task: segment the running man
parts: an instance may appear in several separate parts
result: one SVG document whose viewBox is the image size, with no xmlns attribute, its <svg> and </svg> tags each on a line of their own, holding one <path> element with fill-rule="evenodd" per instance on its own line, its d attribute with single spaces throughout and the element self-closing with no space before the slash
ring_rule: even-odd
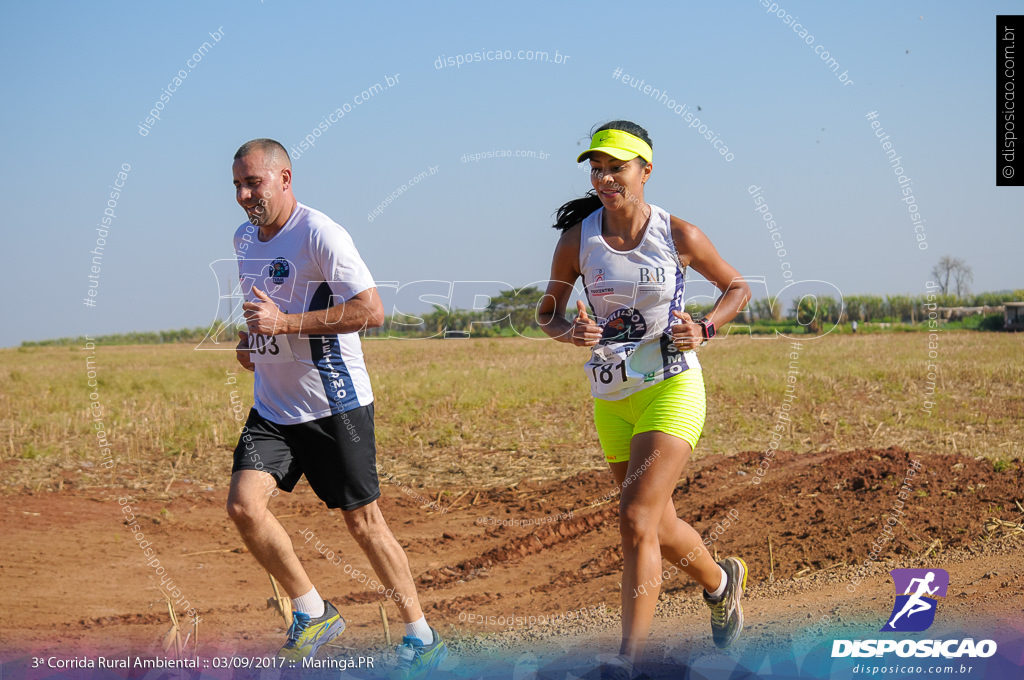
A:
<svg viewBox="0 0 1024 680">
<path fill-rule="evenodd" d="M 900 617 L 906 614 L 908 618 L 915 613 L 931 610 L 935 602 L 930 603 L 924 600 L 922 596 L 929 595 L 933 595 L 939 588 L 938 584 L 933 588 L 928 587 L 935 578 L 934 572 L 929 571 L 924 578 L 917 578 L 910 581 L 904 595 L 910 595 L 904 606 L 899 613 L 895 615 L 888 625 L 891 628 L 895 628 L 894 624 Z M 916 591 L 911 595 L 915 583 L 919 584 Z"/>
<path fill-rule="evenodd" d="M 715 335 L 715 328 L 731 320 L 747 303 L 751 292 L 739 273 L 722 258 L 703 231 L 644 200 L 644 185 L 652 174 L 652 144 L 645 129 L 629 121 L 613 121 L 599 128 L 577 162 L 589 159 L 594 191 L 559 208 L 555 227 L 563 232 L 554 251 L 550 280 L 537 317 L 552 338 L 593 350 L 584 370 L 591 384 L 597 433 L 606 459 L 621 490 L 620 525 L 624 562 L 622 585 L 622 638 L 620 652 L 614 663 L 631 674 L 641 658 L 652 622 L 660 587 L 663 557 L 704 586 L 704 599 L 710 608 L 714 643 L 723 649 L 735 641 L 744 626 L 741 599 L 747 576 L 746 564 L 735 556 L 715 563 L 695 529 L 678 517 L 671 496 L 702 430 L 705 414 L 705 387 L 695 349 Z M 691 267 L 723 291 L 711 312 L 697 322 L 682 311 L 685 268 Z M 591 312 L 579 300 L 577 317 L 571 323 L 563 316 L 576 280 L 582 276 Z"/>
<path fill-rule="evenodd" d="M 382 584 L 395 593 L 407 631 L 398 652 L 402 669 L 410 676 L 430 671 L 446 657 L 448 648 L 426 621 L 419 603 L 406 554 L 390 530 L 376 503 L 381 494 L 376 469 L 373 397 L 357 331 L 382 325 L 384 312 L 372 278 L 345 229 L 320 212 L 295 201 L 289 157 L 283 146 L 272 139 L 256 139 L 242 145 L 234 155 L 233 172 L 236 200 L 249 217 L 236 231 L 234 239 L 248 332 L 241 334 L 236 354 L 242 366 L 255 372 L 253 407 L 235 449 L 227 511 L 254 557 L 284 588 L 294 603 L 293 623 L 279 656 L 291 660 L 314 656 L 318 648 L 344 631 L 345 622 L 333 605 L 323 599 L 298 560 L 287 532 L 267 507 L 276 487 L 289 493 L 303 475 L 326 507 L 341 509 L 349 531 L 371 563 Z"/>
</svg>

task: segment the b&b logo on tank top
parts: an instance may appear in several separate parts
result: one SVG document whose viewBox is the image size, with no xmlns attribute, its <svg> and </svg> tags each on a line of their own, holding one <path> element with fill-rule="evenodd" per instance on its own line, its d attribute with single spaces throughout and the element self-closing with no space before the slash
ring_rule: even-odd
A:
<svg viewBox="0 0 1024 680">
<path fill-rule="evenodd" d="M 665 267 L 639 267 L 638 276 L 638 285 L 637 292 L 655 292 L 664 290 L 667 281 Z"/>
</svg>

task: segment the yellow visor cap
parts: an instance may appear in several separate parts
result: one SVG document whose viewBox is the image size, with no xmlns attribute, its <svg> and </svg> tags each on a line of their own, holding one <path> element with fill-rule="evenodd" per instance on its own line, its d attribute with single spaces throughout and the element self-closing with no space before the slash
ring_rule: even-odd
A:
<svg viewBox="0 0 1024 680">
<path fill-rule="evenodd" d="M 594 151 L 604 152 L 619 160 L 630 160 L 638 156 L 649 162 L 652 162 L 653 152 L 651 146 L 641 139 L 629 133 L 620 130 L 609 129 L 599 131 L 594 134 L 589 149 L 578 156 L 577 162 L 582 162 Z"/>
</svg>

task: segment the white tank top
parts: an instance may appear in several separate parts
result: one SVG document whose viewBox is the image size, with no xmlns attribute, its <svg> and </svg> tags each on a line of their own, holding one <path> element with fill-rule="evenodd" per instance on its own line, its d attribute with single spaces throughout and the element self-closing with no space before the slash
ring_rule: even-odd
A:
<svg viewBox="0 0 1024 680">
<path fill-rule="evenodd" d="M 695 351 L 680 352 L 671 340 L 671 328 L 677 321 L 671 310 L 683 310 L 684 275 L 671 234 L 669 213 L 650 203 L 651 215 L 640 244 L 630 251 L 617 251 L 610 247 L 602 236 L 603 207 L 582 221 L 580 265 L 588 301 L 596 322 L 604 328 L 603 337 L 594 348 L 585 368 L 594 398 L 619 400 L 690 368 L 700 368 Z"/>
</svg>

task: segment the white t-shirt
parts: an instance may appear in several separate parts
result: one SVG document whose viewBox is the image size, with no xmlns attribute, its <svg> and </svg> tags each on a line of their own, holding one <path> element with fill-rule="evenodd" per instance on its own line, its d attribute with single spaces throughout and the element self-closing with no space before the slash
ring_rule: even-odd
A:
<svg viewBox="0 0 1024 680">
<path fill-rule="evenodd" d="M 669 213 L 651 204 L 651 215 L 640 244 L 630 251 L 619 251 L 611 248 L 602 235 L 603 207 L 583 219 L 580 249 L 580 265 L 588 301 L 598 324 L 604 327 L 603 337 L 594 348 L 585 368 L 594 398 L 618 400 L 690 368 L 700 368 L 695 351 L 678 351 L 671 337 L 671 326 L 678 322 L 672 311 L 682 311 L 685 278 L 672 237 Z"/>
<path fill-rule="evenodd" d="M 259 242 L 257 227 L 246 221 L 235 231 L 234 244 L 238 261 L 240 286 L 246 301 L 254 301 L 253 284 L 265 292 L 286 313 L 320 310 L 338 304 L 375 285 L 369 271 L 359 255 L 347 231 L 320 212 L 298 202 L 287 222 L 269 242 Z M 255 365 L 254 397 L 256 410 L 267 420 L 282 425 L 302 423 L 372 404 L 373 396 L 357 333 L 317 335 L 303 334 L 268 336 L 250 334 L 251 355 Z"/>
</svg>

